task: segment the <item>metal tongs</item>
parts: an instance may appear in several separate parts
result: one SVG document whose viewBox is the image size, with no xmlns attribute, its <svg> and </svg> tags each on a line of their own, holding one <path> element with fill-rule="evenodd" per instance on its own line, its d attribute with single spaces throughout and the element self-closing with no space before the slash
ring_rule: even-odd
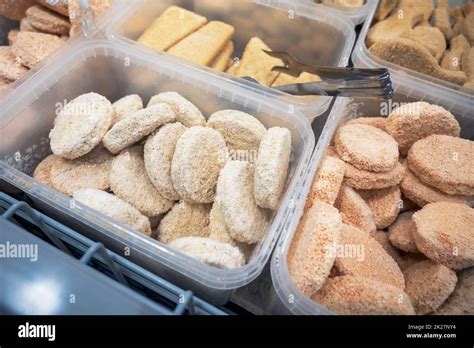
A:
<svg viewBox="0 0 474 348">
<path fill-rule="evenodd" d="M 358 97 L 375 97 L 389 99 L 393 98 L 394 93 L 388 69 L 383 68 L 375 69 L 344 68 L 332 67 L 312 66 L 300 63 L 290 54 L 286 52 L 278 52 L 262 50 L 271 57 L 283 60 L 284 66 L 276 66 L 271 69 L 274 71 L 288 74 L 294 77 L 299 77 L 302 72 L 319 75 L 323 81 L 304 83 L 292 84 L 281 86 L 271 87 L 273 88 L 292 95 L 301 96 L 317 95 L 328 96 Z"/>
</svg>

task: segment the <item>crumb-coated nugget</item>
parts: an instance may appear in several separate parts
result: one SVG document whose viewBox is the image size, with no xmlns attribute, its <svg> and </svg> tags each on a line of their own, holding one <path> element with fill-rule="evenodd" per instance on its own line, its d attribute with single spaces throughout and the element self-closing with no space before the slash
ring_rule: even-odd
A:
<svg viewBox="0 0 474 348">
<path fill-rule="evenodd" d="M 183 200 L 192 203 L 212 203 L 215 197 L 217 181 L 221 170 L 225 165 L 227 149 L 224 141 L 220 134 L 212 129 L 197 126 L 186 130 L 178 140 L 173 157 L 171 167 L 171 176 L 174 188 Z"/>
<path fill-rule="evenodd" d="M 342 160 L 350 163 L 360 169 L 376 172 L 384 172 L 393 169 L 398 161 L 399 155 L 398 146 L 395 140 L 385 132 L 375 127 L 362 124 L 352 124 L 350 125 L 344 125 L 338 129 L 335 138 L 335 144 L 337 152 Z"/>
<path fill-rule="evenodd" d="M 46 185 L 50 187 L 52 187 L 51 176 L 51 169 L 52 167 L 56 162 L 61 160 L 62 159 L 58 156 L 54 155 L 49 155 L 39 163 L 35 170 L 33 174 L 33 178 Z"/>
<path fill-rule="evenodd" d="M 205 263 L 210 266 L 222 269 L 233 269 L 243 267 L 245 264 L 245 260 L 244 256 L 238 248 L 229 244 L 219 242 L 209 238 L 197 237 L 186 237 L 177 239 L 169 244 L 170 247 L 198 260 Z"/>
<path fill-rule="evenodd" d="M 19 31 L 20 30 L 14 29 L 13 29 L 8 32 L 8 41 L 9 45 L 12 45 L 16 39 L 18 35 Z"/>
<path fill-rule="evenodd" d="M 35 4 L 36 0 L 0 0 L 0 14 L 10 19 L 18 21 L 24 17 L 27 9 Z"/>
<path fill-rule="evenodd" d="M 257 243 L 263 238 L 267 221 L 266 211 L 257 206 L 254 195 L 254 168 L 250 163 L 241 161 L 230 161 L 225 166 L 220 173 L 217 186 L 217 194 L 218 200 L 221 205 L 225 223 L 232 238 L 240 242 L 250 244 Z"/>
<path fill-rule="evenodd" d="M 367 204 L 355 190 L 348 186 L 343 185 L 335 202 L 335 207 L 340 211 L 343 222 L 358 228 L 365 232 L 370 233 L 376 230 L 376 226 L 374 220 L 372 211 Z"/>
<path fill-rule="evenodd" d="M 180 123 L 174 123 L 165 125 L 147 139 L 144 149 L 144 156 L 146 171 L 151 181 L 162 196 L 168 199 L 177 201 L 181 199 L 180 195 L 174 190 L 171 174 L 171 166 L 177 142 L 187 128 Z"/>
<path fill-rule="evenodd" d="M 104 146 L 112 153 L 117 154 L 124 149 L 138 142 L 166 123 L 173 123 L 176 119 L 176 115 L 170 107 L 164 104 L 158 104 L 136 112 L 128 116 L 113 126 L 105 135 L 103 139 Z"/>
<path fill-rule="evenodd" d="M 440 315 L 474 315 L 474 268 L 470 268 L 459 272 L 457 275 L 458 281 L 454 290 L 450 297 L 435 311 L 435 314 Z"/>
<path fill-rule="evenodd" d="M 32 68 L 44 59 L 60 48 L 65 42 L 63 39 L 55 35 L 36 32 L 29 32 L 19 31 L 17 38 L 11 47 L 14 53 L 21 64 L 29 68 Z"/>
<path fill-rule="evenodd" d="M 400 266 L 401 256 L 399 250 L 398 250 L 390 243 L 389 239 L 389 235 L 386 231 L 380 230 L 376 230 L 378 231 L 373 232 L 370 234 L 382 247 L 388 254 L 388 255 L 392 257 L 396 263 Z"/>
<path fill-rule="evenodd" d="M 223 110 L 212 114 L 208 121 L 207 126 L 216 130 L 222 135 L 229 149 L 234 150 L 258 150 L 261 141 L 267 132 L 265 126 L 257 119 L 253 116 L 243 112 L 235 110 Z"/>
<path fill-rule="evenodd" d="M 147 235 L 151 235 L 150 223 L 147 217 L 141 214 L 138 210 L 128 203 L 109 193 L 103 191 L 92 189 L 83 189 L 74 193 L 74 200 L 83 204 L 115 220 L 132 229 L 143 233 Z"/>
<path fill-rule="evenodd" d="M 338 254 L 335 261 L 335 266 L 340 275 L 349 275 L 360 276 L 386 283 L 404 290 L 405 284 L 403 274 L 395 261 L 371 235 L 349 225 L 343 224 L 341 231 L 341 236 L 338 250 L 342 250 Z"/>
<path fill-rule="evenodd" d="M 381 0 L 379 5 L 374 16 L 375 20 L 378 22 L 384 20 L 395 8 L 398 2 L 398 0 Z"/>
<path fill-rule="evenodd" d="M 289 272 L 294 282 L 303 294 L 310 296 L 314 293 L 319 290 L 329 275 L 337 254 L 335 251 L 339 243 L 341 223 L 341 217 L 338 211 L 332 206 L 322 202 L 315 202 L 313 206 L 305 212 L 300 221 L 288 253 L 287 259 Z"/>
<path fill-rule="evenodd" d="M 442 107 L 437 105 L 433 105 L 425 102 L 416 102 L 403 105 L 397 108 L 391 113 L 387 119 L 386 130 L 398 143 L 401 155 L 406 155 L 413 144 L 419 140 L 434 134 L 442 134 L 456 137 L 460 135 L 460 128 L 459 124 L 453 115 Z"/>
<path fill-rule="evenodd" d="M 134 146 L 123 151 L 113 160 L 110 175 L 110 186 L 115 195 L 133 205 L 143 214 L 148 217 L 155 217 L 168 211 L 172 207 L 173 202 L 165 198 L 159 193 L 150 180 L 147 174 L 143 157 L 143 146 Z"/>
<path fill-rule="evenodd" d="M 68 35 L 71 27 L 69 20 L 65 17 L 54 12 L 40 5 L 36 5 L 31 7 L 26 11 L 26 15 L 30 22 L 33 27 L 38 30 L 42 32 L 58 35 Z"/>
<path fill-rule="evenodd" d="M 328 279 L 320 291 L 316 293 L 312 296 L 312 300 L 325 306 L 330 310 L 338 314 L 345 315 L 415 315 L 413 307 L 407 295 L 400 289 L 391 285 L 363 277 L 353 276 L 342 276 Z"/>
<path fill-rule="evenodd" d="M 17 80 L 23 76 L 28 70 L 28 69 L 21 65 L 17 63 L 15 55 L 12 51 L 10 47 L 6 46 L 0 46 L 0 78 L 3 80 L 7 80 L 12 82 Z"/>
<path fill-rule="evenodd" d="M 259 207 L 276 210 L 280 201 L 287 178 L 291 152 L 291 134 L 289 130 L 285 128 L 275 127 L 270 129 L 262 139 L 259 149 L 257 160 L 255 164 L 255 199 Z"/>
<path fill-rule="evenodd" d="M 361 190 L 357 191 L 367 204 L 372 211 L 375 224 L 378 229 L 384 229 L 391 225 L 395 220 L 400 212 L 401 200 L 401 193 L 398 186 L 391 186 L 393 187 L 375 190 Z"/>
<path fill-rule="evenodd" d="M 406 252 L 416 253 L 419 252 L 414 239 L 413 233 L 416 228 L 414 221 L 412 219 L 414 212 L 409 211 L 404 213 L 400 214 L 394 223 L 389 227 L 388 232 L 389 240 L 391 244 L 397 248 Z"/>
<path fill-rule="evenodd" d="M 415 143 L 410 150 L 407 159 L 409 169 L 424 183 L 434 187 L 446 193 L 454 195 L 474 195 L 474 141 L 443 135 L 432 135 Z"/>
<path fill-rule="evenodd" d="M 355 124 L 363 124 L 367 125 L 372 126 L 381 130 L 386 131 L 385 126 L 386 128 L 387 118 L 385 117 L 361 117 L 349 120 L 345 123 L 346 125 Z"/>
<path fill-rule="evenodd" d="M 398 162 L 393 169 L 385 172 L 373 172 L 359 169 L 348 163 L 346 163 L 345 179 L 343 183 L 353 188 L 361 190 L 367 190 L 382 189 L 398 185 L 403 179 L 406 169 L 402 164 Z"/>
<path fill-rule="evenodd" d="M 114 114 L 112 124 L 116 124 L 127 116 L 136 112 L 143 109 L 143 100 L 139 95 L 133 94 L 132 95 L 128 95 L 118 100 L 112 104 L 114 110 Z"/>
<path fill-rule="evenodd" d="M 462 204 L 447 202 L 435 202 L 427 205 L 413 215 L 413 219 L 415 223 L 416 227 L 413 234 L 418 249 L 427 257 L 452 269 L 458 270 L 474 266 L 474 209 Z"/>
<path fill-rule="evenodd" d="M 400 189 L 405 196 L 420 207 L 424 207 L 427 204 L 442 201 L 447 201 L 464 204 L 469 204 L 469 200 L 468 197 L 459 195 L 451 195 L 443 192 L 422 182 L 406 167 L 405 175 L 400 184 Z"/>
<path fill-rule="evenodd" d="M 321 162 L 320 166 L 314 178 L 309 195 L 308 196 L 305 209 L 309 209 L 313 205 L 315 201 L 323 202 L 332 205 L 334 204 L 341 188 L 344 179 L 346 164 L 339 159 L 330 156 L 326 156 Z"/>
<path fill-rule="evenodd" d="M 242 243 L 236 241 L 231 237 L 228 229 L 225 224 L 223 215 L 222 208 L 218 200 L 217 199 L 214 203 L 210 212 L 209 229 L 209 238 L 216 240 L 223 243 L 227 243 L 232 245 L 238 247 L 240 251 L 244 254 L 246 260 L 250 259 L 252 252 L 255 246 L 254 244 L 250 244 Z"/>
<path fill-rule="evenodd" d="M 83 157 L 72 160 L 68 160 L 60 158 L 52 164 L 50 172 L 50 180 L 53 188 L 66 194 L 72 196 L 76 191 L 87 188 L 107 191 L 110 187 L 109 175 L 111 170 L 113 156 L 105 149 L 100 145 L 91 152 Z"/>
<path fill-rule="evenodd" d="M 104 97 L 95 93 L 88 93 L 80 96 L 71 101 L 60 110 L 54 122 L 54 126 L 49 135 L 51 149 L 54 154 L 67 159 L 76 159 L 89 153 L 99 144 L 109 128 L 112 122 L 113 112 L 112 104 Z"/>
<path fill-rule="evenodd" d="M 404 273 L 406 281 L 406 287 L 405 291 L 409 297 L 415 310 L 416 314 L 422 315 L 427 314 L 432 312 L 442 305 L 454 290 L 457 282 L 457 277 L 455 272 L 448 268 L 431 260 L 426 260 L 415 264 L 408 268 Z"/>
<path fill-rule="evenodd" d="M 209 237 L 209 225 L 210 205 L 200 204 L 191 204 L 181 201 L 182 202 L 175 203 L 171 210 L 163 217 L 157 229 L 157 239 L 162 242 L 167 244 L 178 238 L 187 237 Z"/>
<path fill-rule="evenodd" d="M 186 127 L 202 126 L 206 126 L 206 121 L 200 110 L 192 103 L 185 98 L 179 94 L 175 92 L 166 92 L 154 96 L 149 100 L 148 107 L 149 107 L 159 103 L 163 103 L 167 105 L 175 112 L 176 116 L 176 121 L 181 123 Z"/>
</svg>

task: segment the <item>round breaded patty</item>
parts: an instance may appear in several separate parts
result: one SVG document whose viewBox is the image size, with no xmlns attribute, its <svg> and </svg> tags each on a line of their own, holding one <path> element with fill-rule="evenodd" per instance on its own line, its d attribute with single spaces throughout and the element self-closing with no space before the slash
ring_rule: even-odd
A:
<svg viewBox="0 0 474 348">
<path fill-rule="evenodd" d="M 415 264 L 408 268 L 404 273 L 406 281 L 406 288 L 405 290 L 411 301 L 416 313 L 420 315 L 431 313 L 444 303 L 444 302 L 450 295 L 454 291 L 457 281 L 456 273 L 448 268 L 431 260 L 426 260 Z"/>
<path fill-rule="evenodd" d="M 140 110 L 128 116 L 117 123 L 104 135 L 103 142 L 104 146 L 112 153 L 117 154 L 124 149 L 138 142 L 153 132 L 158 128 L 168 123 L 172 123 L 176 120 L 176 116 L 170 107 L 164 104 L 157 104 L 148 108 Z"/>
<path fill-rule="evenodd" d="M 50 175 L 50 181 L 53 188 L 72 197 L 76 191 L 83 189 L 94 189 L 106 191 L 110 188 L 110 182 L 109 177 L 113 160 L 113 156 L 105 149 L 99 145 L 96 149 L 84 156 L 74 160 L 68 160 L 61 158 L 55 160 L 51 166 Z"/>
<path fill-rule="evenodd" d="M 73 199 L 115 220 L 132 229 L 143 233 L 147 235 L 151 234 L 150 222 L 149 222 L 148 218 L 141 214 L 138 210 L 128 203 L 111 194 L 99 190 L 89 189 L 83 189 L 85 190 L 76 191 Z"/>
<path fill-rule="evenodd" d="M 276 210 L 282 196 L 288 173 L 291 151 L 291 134 L 289 130 L 285 128 L 274 127 L 269 130 L 262 139 L 258 153 L 258 157 L 255 166 L 255 198 L 258 205 L 262 208 Z"/>
<path fill-rule="evenodd" d="M 214 113 L 208 120 L 207 126 L 217 130 L 223 137 L 230 150 L 252 150 L 257 151 L 260 145 L 261 140 L 265 135 L 267 131 L 264 125 L 257 119 L 253 116 L 243 112 L 235 110 L 225 110 Z"/>
<path fill-rule="evenodd" d="M 403 105 L 393 111 L 388 117 L 386 127 L 387 131 L 398 143 L 401 155 L 406 155 L 414 143 L 431 135 L 436 134 L 442 134 L 457 137 L 460 135 L 460 128 L 459 124 L 453 115 L 442 107 L 437 105 L 432 105 L 425 102 L 416 102 Z"/>
<path fill-rule="evenodd" d="M 217 196 L 222 209 L 225 224 L 227 227 L 232 238 L 240 242 L 250 244 L 257 243 L 263 238 L 267 221 L 266 211 L 259 207 L 256 203 L 254 195 L 254 167 L 250 163 L 242 161 L 230 161 L 225 166 L 220 173 L 217 186 Z"/>
<path fill-rule="evenodd" d="M 412 219 L 414 212 L 409 211 L 399 215 L 394 224 L 389 227 L 388 232 L 390 243 L 397 248 L 406 252 L 410 252 L 415 253 L 419 252 L 414 239 L 413 233 L 416 228 L 414 221 Z"/>
<path fill-rule="evenodd" d="M 117 123 L 126 117 L 138 111 L 143 109 L 143 100 L 139 95 L 133 94 L 132 95 L 128 95 L 118 100 L 112 104 L 114 111 L 114 115 L 112 123 L 115 124 Z"/>
<path fill-rule="evenodd" d="M 316 293 L 312 296 L 312 300 L 325 306 L 330 310 L 338 314 L 345 315 L 412 315 L 415 313 L 412 305 L 408 297 L 403 291 L 398 288 L 385 283 L 362 277 L 354 276 L 342 276 L 328 279 L 320 291 Z"/>
<path fill-rule="evenodd" d="M 196 106 L 176 92 L 165 92 L 152 97 L 149 102 L 148 107 L 155 105 L 159 103 L 163 103 L 167 105 L 175 112 L 176 116 L 176 121 L 182 124 L 186 127 L 202 126 L 206 126 L 206 121 L 200 110 Z"/>
<path fill-rule="evenodd" d="M 398 162 L 393 169 L 385 172 L 372 172 L 359 169 L 348 163 L 346 163 L 345 184 L 359 190 L 370 190 L 388 188 L 400 184 L 405 174 L 405 168 L 402 164 Z"/>
<path fill-rule="evenodd" d="M 144 149 L 144 157 L 146 170 L 150 179 L 160 194 L 164 197 L 171 200 L 177 200 L 181 199 L 180 195 L 174 190 L 171 174 L 171 167 L 173 158 L 178 140 L 187 129 L 180 123 L 172 123 L 164 126 L 147 139 Z"/>
<path fill-rule="evenodd" d="M 209 237 L 209 222 L 210 206 L 202 204 L 190 204 L 182 201 L 175 204 L 169 212 L 164 216 L 159 225 L 157 231 L 157 239 L 162 242 L 167 244 L 178 238 L 195 236 L 196 237 Z"/>
<path fill-rule="evenodd" d="M 458 280 L 454 291 L 451 295 L 435 312 L 435 314 L 442 315 L 474 315 L 474 267 L 461 271 L 457 274 Z"/>
<path fill-rule="evenodd" d="M 458 270 L 474 266 L 474 209 L 462 204 L 447 202 L 435 202 L 427 205 L 422 209 L 414 214 L 413 217 L 416 227 L 413 234 L 418 249 L 429 258 L 450 268 Z"/>
<path fill-rule="evenodd" d="M 362 124 L 352 124 L 348 125 L 344 125 L 337 130 L 335 137 L 335 148 L 341 159 L 353 165 L 359 169 L 376 172 L 384 172 L 393 169 L 398 161 L 399 155 L 398 146 L 394 139 L 384 131 L 374 127 Z"/>
<path fill-rule="evenodd" d="M 71 101 L 60 110 L 54 122 L 54 126 L 49 135 L 52 152 L 56 155 L 68 159 L 76 159 L 89 153 L 99 144 L 111 125 L 113 114 L 112 104 L 104 97 L 96 93 L 89 93 L 80 96 Z"/>
<path fill-rule="evenodd" d="M 367 204 L 355 190 L 348 186 L 343 185 L 335 202 L 335 206 L 340 212 L 344 223 L 354 226 L 368 233 L 374 232 L 376 228 L 372 211 Z"/>
<path fill-rule="evenodd" d="M 378 230 L 370 234 L 382 247 L 394 260 L 398 265 L 400 265 L 400 261 L 401 259 L 399 250 L 397 249 L 390 243 L 388 233 L 382 230 Z"/>
<path fill-rule="evenodd" d="M 355 124 L 362 124 L 372 126 L 381 130 L 386 131 L 387 118 L 383 117 L 361 117 L 359 118 L 351 119 L 345 123 L 346 125 Z"/>
<path fill-rule="evenodd" d="M 446 193 L 454 195 L 474 195 L 474 141 L 443 135 L 432 135 L 415 143 L 410 150 L 408 156 L 408 168 L 424 183 L 434 187 Z"/>
<path fill-rule="evenodd" d="M 171 165 L 171 175 L 174 188 L 181 198 L 190 203 L 212 203 L 215 197 L 217 181 L 221 170 L 225 165 L 227 150 L 224 140 L 219 133 L 212 129 L 201 127 L 192 127 L 184 132 L 177 142 Z"/>
<path fill-rule="evenodd" d="M 307 296 L 311 296 L 315 292 L 319 290 L 329 275 L 337 255 L 336 250 L 339 243 L 341 223 L 341 217 L 337 209 L 323 202 L 315 202 L 313 206 L 305 212 L 300 221 L 292 241 L 287 258 L 289 272 L 294 282 L 301 292 Z"/>
<path fill-rule="evenodd" d="M 131 204 L 135 207 L 143 214 L 148 217 L 155 217 L 168 211 L 172 207 L 173 202 L 163 197 L 157 190 L 150 180 L 147 174 L 143 157 L 143 146 L 134 146 L 123 151 L 113 160 L 110 175 L 110 186 L 115 195 Z"/>
<path fill-rule="evenodd" d="M 406 197 L 420 207 L 423 207 L 427 204 L 442 201 L 446 201 L 463 204 L 469 204 L 469 200 L 466 196 L 456 195 L 451 195 L 443 192 L 422 182 L 407 168 L 403 179 L 400 184 L 400 188 L 405 197 Z"/>
<path fill-rule="evenodd" d="M 403 290 L 405 286 L 403 274 L 397 264 L 371 235 L 357 229 L 351 226 L 344 224 L 341 230 L 340 249 L 337 257 L 335 261 L 335 266 L 340 275 L 351 275 L 365 277 L 395 286 Z"/>
<path fill-rule="evenodd" d="M 48 155 L 44 160 L 39 163 L 35 170 L 33 174 L 33 178 L 46 185 L 50 187 L 52 187 L 51 176 L 51 169 L 54 164 L 58 161 L 62 161 L 60 157 L 55 155 Z"/>
<path fill-rule="evenodd" d="M 36 5 L 31 7 L 26 11 L 26 15 L 32 26 L 39 31 L 57 35 L 69 35 L 71 24 L 67 18 L 47 9 L 44 6 Z"/>
<path fill-rule="evenodd" d="M 385 229 L 393 223 L 399 214 L 401 205 L 401 193 L 398 186 L 394 186 L 383 189 L 373 190 L 361 190 L 357 191 L 367 204 L 372 211 L 375 224 L 377 229 Z"/>
<path fill-rule="evenodd" d="M 170 247 L 198 260 L 205 263 L 210 266 L 222 269 L 233 269 L 243 267 L 245 264 L 245 260 L 244 256 L 237 247 L 216 241 L 209 238 L 197 237 L 186 237 L 175 240 L 170 243 Z"/>
</svg>

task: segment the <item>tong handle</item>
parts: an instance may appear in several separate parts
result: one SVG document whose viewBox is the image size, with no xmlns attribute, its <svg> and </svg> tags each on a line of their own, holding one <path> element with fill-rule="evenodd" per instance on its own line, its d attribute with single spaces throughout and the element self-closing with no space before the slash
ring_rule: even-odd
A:
<svg viewBox="0 0 474 348">
<path fill-rule="evenodd" d="M 302 70 L 309 73 L 318 75 L 324 79 L 341 79 L 346 81 L 365 80 L 385 80 L 388 76 L 388 69 L 384 68 L 371 69 L 353 68 L 329 67 L 320 67 L 305 65 L 302 64 Z"/>
</svg>

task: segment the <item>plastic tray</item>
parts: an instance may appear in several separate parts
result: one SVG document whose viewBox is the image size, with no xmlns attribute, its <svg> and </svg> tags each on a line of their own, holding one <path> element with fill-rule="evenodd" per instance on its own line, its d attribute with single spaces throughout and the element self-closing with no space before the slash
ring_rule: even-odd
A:
<svg viewBox="0 0 474 348">
<path fill-rule="evenodd" d="M 270 304 L 268 309 L 269 313 L 280 314 L 317 315 L 330 314 L 325 308 L 312 301 L 298 290 L 289 273 L 286 259 L 288 250 L 291 244 L 294 233 L 299 223 L 311 184 L 326 149 L 329 145 L 338 126 L 347 119 L 359 117 L 373 117 L 378 115 L 387 116 L 389 112 L 404 102 L 424 101 L 442 106 L 451 112 L 456 117 L 462 128 L 461 137 L 474 140 L 474 115 L 472 111 L 474 107 L 474 101 L 466 102 L 461 102 L 452 99 L 439 90 L 429 90 L 413 88 L 406 85 L 405 77 L 393 73 L 392 78 L 396 94 L 394 100 L 389 102 L 382 102 L 372 99 L 363 99 L 351 100 L 338 98 L 333 108 L 320 137 L 312 158 L 300 196 L 295 198 L 295 210 L 286 222 L 272 259 L 271 266 L 272 281 L 274 286 L 274 292 L 270 297 Z"/>
<path fill-rule="evenodd" d="M 200 296 L 218 304 L 226 303 L 233 290 L 247 284 L 259 275 L 268 260 L 279 235 L 283 220 L 292 204 L 292 197 L 299 189 L 299 183 L 315 145 L 314 135 L 308 122 L 297 111 L 291 112 L 284 101 L 247 90 L 244 86 L 197 69 L 167 61 L 157 56 L 131 50 L 129 46 L 98 40 L 92 40 L 72 47 L 69 52 L 49 65 L 39 74 L 13 92 L 1 106 L 0 117 L 0 160 L 0 190 L 2 182 L 10 184 L 2 190 L 16 187 L 27 193 L 49 215 L 67 224 L 120 253 L 128 246 L 132 251 L 130 256 L 140 264 L 182 287 L 192 290 Z M 128 229 L 81 205 L 70 206 L 70 198 L 38 183 L 29 176 L 37 164 L 50 153 L 48 135 L 53 123 L 57 103 L 90 91 L 94 91 L 114 100 L 131 93 L 137 93 L 147 100 L 156 93 L 167 91 L 177 91 L 192 101 L 207 115 L 219 110 L 233 108 L 253 114 L 267 127 L 279 126 L 288 128 L 292 133 L 293 148 L 286 190 L 278 210 L 269 223 L 264 240 L 258 245 L 250 262 L 242 268 L 233 270 L 222 270 L 213 268 L 170 249 L 157 241 Z"/>
<path fill-rule="evenodd" d="M 301 1 L 278 0 L 261 0 L 257 1 L 243 0 L 164 0 L 160 1 L 150 0 L 137 0 L 122 11 L 122 15 L 108 25 L 107 34 L 109 38 L 121 41 L 141 50 L 146 50 L 158 56 L 167 56 L 170 60 L 195 67 L 229 79 L 244 81 L 238 77 L 216 71 L 210 68 L 192 63 L 149 48 L 136 42 L 141 35 L 168 6 L 177 5 L 196 12 L 212 20 L 221 20 L 237 28 L 233 38 L 235 46 L 234 56 L 240 58 L 246 45 L 251 37 L 258 36 L 273 49 L 291 52 L 300 60 L 308 64 L 336 66 L 347 66 L 355 40 L 355 32 L 351 22 L 324 6 L 313 6 Z M 328 110 L 332 97 L 304 98 L 287 96 L 287 102 L 293 108 L 300 110 L 311 120 Z M 245 81 L 250 88 L 261 90 L 271 94 L 273 90 L 255 83 Z"/>
<path fill-rule="evenodd" d="M 365 23 L 362 29 L 352 55 L 352 60 L 355 67 L 364 68 L 368 68 L 385 67 L 389 68 L 391 72 L 396 72 L 405 79 L 405 85 L 410 85 L 413 89 L 428 90 L 438 90 L 435 94 L 444 94 L 447 96 L 456 96 L 456 99 L 466 103 L 473 98 L 474 92 L 461 86 L 414 71 L 381 59 L 369 52 L 365 42 L 369 30 L 372 24 L 377 6 L 374 6 L 371 10 Z M 463 4 L 470 0 L 449 0 L 450 7 Z"/>
<path fill-rule="evenodd" d="M 323 6 L 328 8 L 336 14 L 343 17 L 347 18 L 355 24 L 353 25 L 358 25 L 364 22 L 368 16 L 371 11 L 373 7 L 377 7 L 378 4 L 378 0 L 367 0 L 363 6 L 359 8 L 352 8 L 336 7 L 328 5 L 317 3 L 311 0 L 302 0 L 315 6 Z"/>
<path fill-rule="evenodd" d="M 122 257 L 107 250 L 99 243 L 95 243 L 76 232 L 39 212 L 26 203 L 0 192 L 0 241 L 5 245 L 26 245 L 36 249 L 36 255 L 22 258 L 6 258 L 0 265 L 0 283 L 4 285 L 0 305 L 0 312 L 12 314 L 67 315 L 99 314 L 118 315 L 165 315 L 202 314 L 224 315 L 224 312 L 194 296 L 191 291 L 185 291 L 148 272 Z"/>
</svg>

